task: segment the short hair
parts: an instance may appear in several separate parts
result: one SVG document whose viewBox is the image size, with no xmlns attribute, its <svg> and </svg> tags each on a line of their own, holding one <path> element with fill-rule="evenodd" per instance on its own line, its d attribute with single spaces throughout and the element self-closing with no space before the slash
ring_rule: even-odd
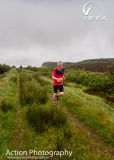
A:
<svg viewBox="0 0 114 160">
<path fill-rule="evenodd" d="M 63 65 L 63 62 L 62 61 L 58 61 L 57 64 L 58 65 Z"/>
</svg>

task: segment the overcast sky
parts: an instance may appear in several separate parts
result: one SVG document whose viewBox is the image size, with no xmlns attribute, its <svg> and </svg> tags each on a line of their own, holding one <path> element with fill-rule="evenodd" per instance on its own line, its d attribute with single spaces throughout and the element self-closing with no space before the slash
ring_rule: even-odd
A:
<svg viewBox="0 0 114 160">
<path fill-rule="evenodd" d="M 98 58 L 114 58 L 114 0 L 94 0 L 90 1 L 82 0 L 0 0 L 0 63 L 4 63 L 12 65 L 27 65 L 40 66 L 43 62 L 48 61 L 58 61 L 58 60 L 75 62 L 87 59 Z M 86 2 L 94 2 L 94 5 L 89 13 L 89 16 L 106 16 L 106 20 L 102 21 L 88 21 L 87 18 L 84 22 L 84 14 L 82 10 Z"/>
</svg>

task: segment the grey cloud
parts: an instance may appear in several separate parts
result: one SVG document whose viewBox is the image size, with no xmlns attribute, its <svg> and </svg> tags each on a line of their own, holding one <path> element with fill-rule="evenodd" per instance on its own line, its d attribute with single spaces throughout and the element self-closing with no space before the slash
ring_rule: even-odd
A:
<svg viewBox="0 0 114 160">
<path fill-rule="evenodd" d="M 91 12 L 91 14 L 99 14 L 108 16 L 106 22 L 89 22 L 83 20 L 82 7 L 86 1 L 80 1 L 73 0 L 69 1 L 63 0 L 29 0 L 10 0 L 12 1 L 4 0 L 0 0 L 0 58 L 3 63 L 17 64 L 17 65 L 21 63 L 25 65 L 29 64 L 36 65 L 40 65 L 44 61 L 50 60 L 55 61 L 61 59 L 64 61 L 76 61 L 91 58 L 109 57 L 113 57 L 113 44 L 114 34 L 113 30 L 114 26 L 113 17 L 114 2 L 112 0 L 108 1 L 104 0 L 99 0 L 94 1 L 96 4 L 95 8 Z"/>
</svg>

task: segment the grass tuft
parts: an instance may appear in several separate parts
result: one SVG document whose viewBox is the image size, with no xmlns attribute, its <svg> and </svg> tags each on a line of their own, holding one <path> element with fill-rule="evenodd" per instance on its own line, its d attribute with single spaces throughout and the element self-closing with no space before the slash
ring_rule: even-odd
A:
<svg viewBox="0 0 114 160">
<path fill-rule="evenodd" d="M 56 107 L 48 103 L 49 104 L 43 105 L 35 105 L 31 107 L 30 106 L 27 112 L 27 118 L 30 124 L 36 128 L 38 130 L 36 131 L 42 132 L 46 130 L 47 130 L 48 127 L 51 126 L 59 127 L 66 123 L 66 119 L 67 120 L 65 115 L 61 107 L 60 106 L 56 106 Z"/>
<path fill-rule="evenodd" d="M 13 103 L 11 101 L 7 101 L 3 99 L 1 99 L 0 104 L 0 110 L 4 112 L 4 113 L 9 111 L 13 109 L 14 107 Z"/>
<path fill-rule="evenodd" d="M 45 104 L 47 102 L 48 98 L 47 94 L 47 90 L 42 86 L 30 77 L 29 77 L 25 74 L 21 74 L 20 77 L 20 88 L 21 90 L 20 99 L 23 105 L 28 104 L 39 104 L 37 103 Z"/>
<path fill-rule="evenodd" d="M 57 136 L 56 143 L 56 150 L 61 151 L 64 149 L 64 140 L 62 136 L 58 134 Z"/>
<path fill-rule="evenodd" d="M 66 127 L 65 129 L 64 127 L 64 138 L 66 139 L 70 139 L 72 137 L 72 133 L 71 128 Z"/>
</svg>

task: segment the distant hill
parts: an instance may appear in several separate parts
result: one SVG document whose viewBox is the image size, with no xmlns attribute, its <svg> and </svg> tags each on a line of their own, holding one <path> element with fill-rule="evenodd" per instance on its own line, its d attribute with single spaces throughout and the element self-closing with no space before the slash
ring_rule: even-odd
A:
<svg viewBox="0 0 114 160">
<path fill-rule="evenodd" d="M 84 69 L 88 71 L 91 71 L 96 72 L 94 71 L 101 72 L 114 72 L 114 58 L 103 58 L 101 59 L 91 59 L 78 62 L 73 62 L 75 63 L 69 62 L 64 62 L 64 67 L 67 69 L 73 69 L 75 68 Z M 42 67 L 54 68 L 56 66 L 56 62 L 46 62 L 42 64 Z"/>
<path fill-rule="evenodd" d="M 41 67 L 45 67 L 52 68 L 56 67 L 57 63 L 58 62 L 44 62 Z M 75 64 L 76 63 L 68 62 L 64 62 L 64 66 L 65 68 L 71 66 Z"/>
<path fill-rule="evenodd" d="M 88 71 L 90 71 L 97 72 L 95 71 L 100 72 L 114 72 L 114 58 L 104 58 L 102 59 L 94 59 L 86 60 L 79 62 L 78 62 L 73 65 L 68 67 L 70 69 L 77 68 L 84 69 Z"/>
<path fill-rule="evenodd" d="M 89 63 L 110 63 L 114 62 L 114 58 L 103 58 L 99 59 L 92 59 L 84 60 L 76 63 L 84 63 L 82 64 Z"/>
</svg>

